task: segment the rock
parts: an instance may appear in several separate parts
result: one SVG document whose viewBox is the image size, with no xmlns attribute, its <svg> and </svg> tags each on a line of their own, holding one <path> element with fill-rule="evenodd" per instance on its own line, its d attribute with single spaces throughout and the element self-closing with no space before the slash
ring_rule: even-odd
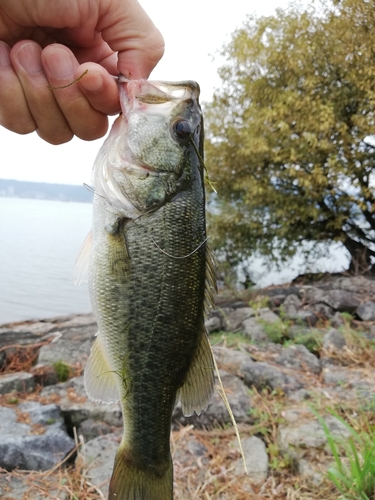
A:
<svg viewBox="0 0 375 500">
<path fill-rule="evenodd" d="M 278 442 L 281 449 L 289 453 L 294 459 L 298 459 L 302 457 L 307 449 L 316 449 L 325 448 L 329 452 L 327 445 L 327 437 L 321 424 L 317 421 L 310 420 L 298 425 L 290 425 L 286 426 L 282 425 L 279 428 Z M 350 432 L 345 425 L 336 418 L 332 416 L 326 416 L 324 420 L 332 436 L 343 438 L 349 438 Z"/>
<path fill-rule="evenodd" d="M 315 286 L 306 286 L 308 285 L 301 287 L 300 291 L 300 295 L 304 300 L 306 302 L 310 304 L 320 303 L 325 295 L 327 293 L 323 290 Z"/>
<path fill-rule="evenodd" d="M 8 408 L 0 407 L 0 466 L 7 470 L 18 468 L 26 470 L 47 470 L 61 461 L 75 446 L 74 440 L 67 435 L 64 422 L 59 408 L 55 405 L 42 405 L 36 402 L 21 403 L 16 408 Z"/>
<path fill-rule="evenodd" d="M 290 317 L 296 315 L 297 311 L 302 308 L 302 303 L 298 296 L 293 294 L 287 296 L 283 304 L 283 311 L 284 309 L 286 315 Z"/>
<path fill-rule="evenodd" d="M 86 363 L 93 343 L 95 339 L 97 328 L 95 324 L 88 324 L 90 325 L 79 327 L 74 327 L 60 331 L 60 337 L 55 341 L 41 348 L 39 354 L 38 363 L 48 365 L 52 365 L 57 362 L 61 361 L 69 365 L 73 365 L 75 364 L 83 367 Z"/>
<path fill-rule="evenodd" d="M 321 370 L 321 365 L 319 359 L 313 354 L 303 345 L 294 345 L 283 349 L 281 353 L 274 361 L 278 364 L 284 366 L 288 368 L 292 368 L 297 370 L 301 370 L 317 374 L 319 374 Z"/>
<path fill-rule="evenodd" d="M 264 321 L 267 323 L 274 323 L 278 321 L 280 321 L 280 317 L 268 308 L 261 308 L 258 313 L 259 315 L 259 319 Z"/>
<path fill-rule="evenodd" d="M 287 393 L 298 390 L 304 386 L 298 378 L 291 374 L 287 374 L 280 369 L 263 362 L 255 362 L 251 361 L 242 367 L 242 372 L 244 376 L 244 381 L 246 385 L 250 387 L 254 386 L 259 390 L 266 388 L 273 390 L 280 389 Z"/>
<path fill-rule="evenodd" d="M 360 303 L 358 299 L 353 294 L 343 290 L 331 290 L 322 298 L 322 302 L 326 303 L 333 309 L 342 312 L 346 312 L 353 313 Z"/>
<path fill-rule="evenodd" d="M 30 371 L 33 376 L 35 380 L 35 384 L 41 385 L 43 387 L 57 384 L 59 382 L 58 377 L 56 371 L 53 366 L 41 364 L 36 364 L 38 365 L 33 366 Z"/>
<path fill-rule="evenodd" d="M 218 316 L 213 316 L 205 320 L 205 326 L 209 334 L 217 331 L 220 331 L 222 328 L 222 322 L 220 317 Z"/>
<path fill-rule="evenodd" d="M 292 319 L 296 321 L 297 322 L 302 322 L 307 324 L 312 327 L 315 326 L 318 320 L 317 316 L 311 311 L 307 309 L 303 309 L 296 312 L 296 313 L 293 317 L 289 317 Z"/>
<path fill-rule="evenodd" d="M 358 317 L 363 321 L 375 321 L 375 302 L 371 301 L 367 301 L 359 305 L 355 312 Z"/>
<path fill-rule="evenodd" d="M 243 440 L 242 443 L 243 453 L 244 451 L 246 465 L 251 482 L 255 484 L 261 484 L 267 479 L 268 471 L 268 463 L 269 461 L 264 442 L 260 438 L 253 436 Z M 234 475 L 244 475 L 244 466 L 242 458 L 236 461 L 235 464 Z"/>
<path fill-rule="evenodd" d="M 231 418 L 226 407 L 224 402 L 218 392 L 214 391 L 213 395 L 207 409 L 202 411 L 200 415 L 184 416 L 180 404 L 178 404 L 173 413 L 172 421 L 176 429 L 179 427 L 175 424 L 190 425 L 194 425 L 195 428 L 210 428 L 216 425 L 222 426 L 231 422 Z M 250 400 L 249 391 L 243 382 L 236 376 L 222 370 L 220 370 L 220 374 L 232 412 L 237 423 L 243 422 L 249 420 Z M 219 385 L 217 380 L 214 385 Z"/>
<path fill-rule="evenodd" d="M 247 319 L 251 317 L 255 316 L 255 310 L 249 307 L 244 307 L 236 309 L 230 313 L 226 316 L 225 320 L 226 326 L 226 330 L 233 332 L 238 331 L 242 323 Z"/>
<path fill-rule="evenodd" d="M 122 427 L 121 407 L 117 404 L 110 405 L 92 402 L 88 398 L 84 389 L 83 376 L 70 379 L 66 382 L 44 388 L 40 394 L 42 402 L 55 402 L 59 404 L 69 430 L 75 427 L 79 427 L 84 420 L 92 419 L 96 421 L 100 421 L 116 427 Z"/>
<path fill-rule="evenodd" d="M 114 429 L 106 423 L 101 421 L 96 421 L 92 419 L 88 419 L 83 421 L 80 425 L 78 429 L 78 434 L 83 436 L 85 441 L 89 441 L 97 437 L 106 435 L 112 433 Z"/>
<path fill-rule="evenodd" d="M 324 474 L 316 470 L 312 463 L 310 461 L 303 459 L 299 459 L 298 462 L 297 467 L 299 474 L 305 478 L 308 478 L 314 485 L 319 486 L 323 483 L 325 477 Z"/>
<path fill-rule="evenodd" d="M 5 394 L 13 392 L 31 392 L 34 390 L 35 384 L 34 376 L 32 374 L 25 372 L 18 372 L 2 375 L 0 375 L 0 394 Z"/>
<path fill-rule="evenodd" d="M 354 276 L 352 277 L 346 277 L 338 279 L 338 285 L 340 289 L 360 295 L 361 294 L 366 294 L 375 295 L 375 281 L 364 276 Z"/>
<path fill-rule="evenodd" d="M 327 350 L 333 349 L 334 350 L 341 350 L 346 345 L 346 341 L 342 333 L 339 331 L 333 328 L 332 328 L 324 335 L 323 340 L 323 348 Z"/>
<path fill-rule="evenodd" d="M 242 333 L 250 338 L 254 342 L 264 342 L 268 340 L 268 336 L 263 323 L 260 322 L 258 318 L 250 318 L 245 320 L 242 324 Z"/>
<path fill-rule="evenodd" d="M 328 319 L 333 317 L 334 316 L 334 312 L 332 308 L 326 304 L 322 303 L 323 302 L 318 302 L 318 303 L 311 305 L 310 306 L 314 315 L 318 317 L 319 318 Z"/>
<path fill-rule="evenodd" d="M 330 321 L 331 326 L 334 328 L 339 328 L 339 327 L 344 325 L 345 323 L 345 322 L 341 314 L 342 313 L 336 312 L 333 316 Z"/>
<path fill-rule="evenodd" d="M 86 469 L 91 483 L 99 488 L 106 499 L 108 495 L 109 482 L 112 474 L 115 456 L 121 439 L 113 434 L 108 434 L 108 435 L 98 437 L 84 444 L 78 457 L 77 460 L 80 460 L 80 465 Z"/>
</svg>

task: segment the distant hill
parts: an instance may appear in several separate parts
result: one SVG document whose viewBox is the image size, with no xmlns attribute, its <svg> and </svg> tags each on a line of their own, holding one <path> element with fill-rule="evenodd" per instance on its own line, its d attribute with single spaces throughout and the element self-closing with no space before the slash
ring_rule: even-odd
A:
<svg viewBox="0 0 375 500">
<path fill-rule="evenodd" d="M 43 183 L 12 180 L 0 179 L 0 197 L 8 197 L 27 198 L 45 200 L 51 200 L 83 202 L 91 203 L 93 198 L 93 194 L 83 186 Z"/>
</svg>

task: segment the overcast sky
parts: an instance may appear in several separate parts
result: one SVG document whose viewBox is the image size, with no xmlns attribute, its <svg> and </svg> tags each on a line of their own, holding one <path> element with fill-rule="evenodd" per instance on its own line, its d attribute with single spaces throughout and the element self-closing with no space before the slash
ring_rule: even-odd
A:
<svg viewBox="0 0 375 500">
<path fill-rule="evenodd" d="M 152 74 L 150 79 L 161 80 L 195 80 L 201 85 L 201 100 L 206 101 L 210 100 L 214 89 L 220 85 L 220 80 L 217 75 L 217 69 L 220 64 L 219 59 L 214 57 L 236 28 L 241 26 L 247 14 L 255 12 L 259 15 L 272 15 L 277 7 L 286 8 L 290 0 L 265 0 L 261 2 L 252 0 L 230 0 L 226 2 L 220 2 L 216 0 L 191 0 L 184 2 L 173 0 L 139 0 L 142 5 L 164 36 L 166 47 L 164 57 Z M 88 142 L 75 139 L 65 145 L 53 146 L 41 140 L 35 133 L 23 136 L 12 133 L 0 127 L 0 145 L 1 149 L 0 178 L 67 184 L 81 184 L 90 180 L 92 166 L 97 153 L 104 139 Z"/>
</svg>

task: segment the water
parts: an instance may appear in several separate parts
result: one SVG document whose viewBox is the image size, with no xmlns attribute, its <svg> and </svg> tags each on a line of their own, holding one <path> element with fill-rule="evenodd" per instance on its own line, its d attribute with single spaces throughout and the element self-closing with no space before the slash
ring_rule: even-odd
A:
<svg viewBox="0 0 375 500">
<path fill-rule="evenodd" d="M 91 227 L 92 205 L 87 203 L 64 202 L 0 197 L 0 323 L 37 318 L 43 318 L 74 313 L 87 313 L 91 310 L 86 283 L 76 288 L 73 284 L 73 270 L 75 261 L 82 243 Z"/>
<path fill-rule="evenodd" d="M 38 318 L 42 319 L 59 315 L 91 312 L 87 284 L 83 284 L 76 288 L 73 284 L 73 270 L 75 261 L 82 243 L 91 228 L 92 204 L 81 203 L 9 198 L 0 198 L 0 323 Z M 318 271 L 339 272 L 348 267 L 348 256 L 345 250 L 336 244 L 331 246 L 325 257 L 306 265 L 301 255 L 297 255 L 290 264 L 278 272 L 275 268 L 267 269 L 262 258 L 254 259 L 249 263 L 249 269 L 258 286 L 286 283 L 303 271 Z"/>
</svg>

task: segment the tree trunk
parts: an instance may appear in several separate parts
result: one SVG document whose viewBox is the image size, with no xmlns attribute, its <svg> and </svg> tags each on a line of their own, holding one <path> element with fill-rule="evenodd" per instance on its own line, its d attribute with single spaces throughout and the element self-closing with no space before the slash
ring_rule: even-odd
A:
<svg viewBox="0 0 375 500">
<path fill-rule="evenodd" d="M 370 271 L 372 266 L 371 256 L 374 256 L 374 252 L 372 251 L 361 243 L 354 240 L 346 236 L 346 239 L 343 243 L 345 247 L 349 252 L 351 256 L 351 259 L 348 271 L 351 274 L 356 275 L 365 273 Z"/>
</svg>

